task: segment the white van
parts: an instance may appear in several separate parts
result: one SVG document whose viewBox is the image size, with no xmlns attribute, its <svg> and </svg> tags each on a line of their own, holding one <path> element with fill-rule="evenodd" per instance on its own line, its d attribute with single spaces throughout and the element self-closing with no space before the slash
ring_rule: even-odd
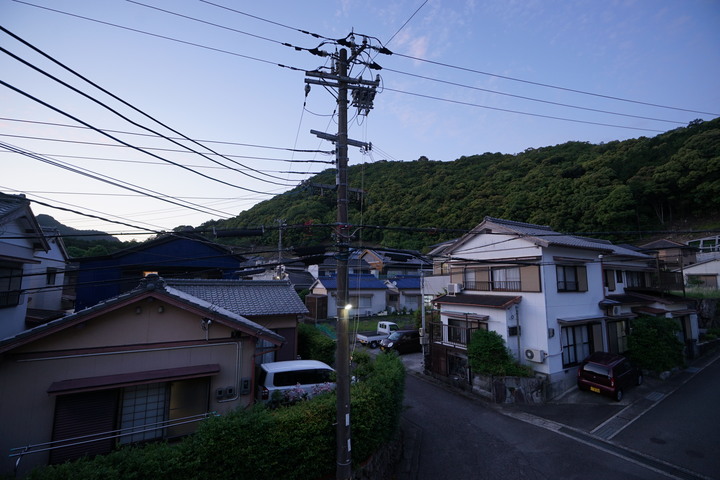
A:
<svg viewBox="0 0 720 480">
<path fill-rule="evenodd" d="M 274 392 L 279 391 L 283 393 L 293 390 L 299 390 L 309 397 L 325 386 L 335 389 L 334 370 L 325 363 L 314 360 L 294 360 L 265 363 L 258 366 L 256 381 L 256 399 L 261 402 L 267 402 L 272 399 Z"/>
</svg>

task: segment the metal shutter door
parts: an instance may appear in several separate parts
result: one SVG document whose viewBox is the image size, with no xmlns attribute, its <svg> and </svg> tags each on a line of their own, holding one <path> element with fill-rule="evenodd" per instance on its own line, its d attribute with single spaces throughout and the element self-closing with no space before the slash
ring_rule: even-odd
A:
<svg viewBox="0 0 720 480">
<path fill-rule="evenodd" d="M 113 389 L 91 392 L 57 396 L 53 432 L 53 441 L 90 435 L 96 435 L 98 439 L 107 436 L 98 434 L 109 432 L 115 429 L 118 406 L 119 390 Z M 115 437 L 56 449 L 51 451 L 50 464 L 62 463 L 68 460 L 80 458 L 85 455 L 90 456 L 107 453 L 113 449 L 116 443 Z M 70 443 L 78 443 L 94 438 L 90 437 Z"/>
</svg>

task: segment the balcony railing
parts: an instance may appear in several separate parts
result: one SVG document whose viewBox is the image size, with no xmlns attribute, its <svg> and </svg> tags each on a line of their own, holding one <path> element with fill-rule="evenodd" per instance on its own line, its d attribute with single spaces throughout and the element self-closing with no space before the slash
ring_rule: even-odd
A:
<svg viewBox="0 0 720 480">
<path fill-rule="evenodd" d="M 432 322 L 428 324 L 430 341 L 434 343 L 453 346 L 465 349 L 474 332 L 484 327 L 479 324 L 474 322 L 467 325 L 450 325 L 439 322 Z"/>
<path fill-rule="evenodd" d="M 464 288 L 468 290 L 485 291 L 522 291 L 521 281 L 472 281 L 464 282 Z"/>
</svg>

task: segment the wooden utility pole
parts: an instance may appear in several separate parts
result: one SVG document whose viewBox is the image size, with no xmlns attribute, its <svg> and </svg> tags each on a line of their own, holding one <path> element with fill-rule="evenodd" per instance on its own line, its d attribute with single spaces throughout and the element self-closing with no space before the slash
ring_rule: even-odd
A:
<svg viewBox="0 0 720 480">
<path fill-rule="evenodd" d="M 348 267 L 349 248 L 348 203 L 347 189 L 348 185 L 347 128 L 348 85 L 346 80 L 347 76 L 347 49 L 341 49 L 337 63 L 338 79 L 338 129 L 336 149 L 337 169 L 337 224 L 336 228 L 337 258 L 337 335 L 336 358 L 337 386 L 337 473 L 336 478 L 340 480 L 351 479 L 350 395 L 349 348 L 348 326 L 349 322 Z"/>
<path fill-rule="evenodd" d="M 336 181 L 337 195 L 337 210 L 335 234 L 337 269 L 337 307 L 336 386 L 337 405 L 336 418 L 336 451 L 337 457 L 336 480 L 351 480 L 351 439 L 350 398 L 349 313 L 352 307 L 349 302 L 348 265 L 350 250 L 349 245 L 351 234 L 348 219 L 348 145 L 358 146 L 367 150 L 371 150 L 371 145 L 348 138 L 347 125 L 348 91 L 353 90 L 353 106 L 357 107 L 361 114 L 368 114 L 381 79 L 369 80 L 348 77 L 348 65 L 359 60 L 360 55 L 370 46 L 366 38 L 361 46 L 357 46 L 353 41 L 347 39 L 340 44 L 348 46 L 352 49 L 352 55 L 348 59 L 348 51 L 342 47 L 335 56 L 335 66 L 331 74 L 317 71 L 306 72 L 306 85 L 315 84 L 337 89 L 338 135 L 311 130 L 317 137 L 335 142 L 337 171 Z M 314 53 L 323 56 L 329 55 L 314 48 Z M 372 68 L 380 68 L 374 63 L 364 63 Z M 377 49 L 381 53 L 390 54 L 386 49 Z"/>
</svg>

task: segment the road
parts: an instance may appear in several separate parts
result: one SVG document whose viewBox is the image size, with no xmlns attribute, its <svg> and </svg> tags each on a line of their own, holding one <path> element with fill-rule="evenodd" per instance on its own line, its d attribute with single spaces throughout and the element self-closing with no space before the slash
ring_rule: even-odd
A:
<svg viewBox="0 0 720 480">
<path fill-rule="evenodd" d="M 589 395 L 587 407 L 576 404 L 557 404 L 523 409 L 491 405 L 482 400 L 465 395 L 418 375 L 408 375 L 406 389 L 403 423 L 406 434 L 406 457 L 399 468 L 397 480 L 422 479 L 606 479 L 611 478 L 634 479 L 705 479 L 720 478 L 720 456 L 716 454 L 720 439 L 719 388 L 711 385 L 720 385 L 720 362 L 714 362 L 699 372 L 689 369 L 690 380 L 677 387 L 678 382 L 652 385 L 636 392 L 632 401 L 620 405 Z M 582 413 L 585 408 L 595 417 L 587 418 Z"/>
<path fill-rule="evenodd" d="M 699 372 L 678 389 L 666 395 L 651 408 L 612 438 L 614 442 L 637 450 L 675 465 L 678 465 L 711 478 L 720 478 L 720 361 L 715 361 Z"/>
</svg>

